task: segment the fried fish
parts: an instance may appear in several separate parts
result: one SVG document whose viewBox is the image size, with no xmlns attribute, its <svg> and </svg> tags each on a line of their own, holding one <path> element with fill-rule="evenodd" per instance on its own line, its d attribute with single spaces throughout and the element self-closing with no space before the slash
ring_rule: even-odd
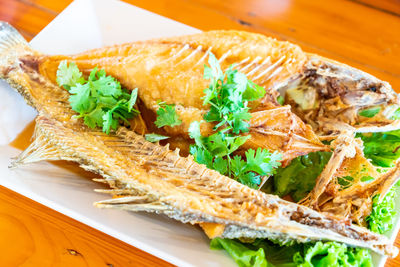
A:
<svg viewBox="0 0 400 267">
<path fill-rule="evenodd" d="M 287 107 L 282 107 L 275 101 L 278 93 L 275 87 L 288 81 L 301 70 L 306 58 L 299 47 L 286 42 L 280 42 L 264 36 L 245 32 L 227 31 L 213 31 L 197 35 L 155 40 L 119 45 L 92 50 L 73 56 L 43 56 L 25 57 L 24 62 L 29 65 L 34 65 L 40 74 L 56 83 L 57 68 L 62 60 L 74 61 L 82 72 L 88 73 L 97 66 L 116 78 L 128 89 L 139 88 L 138 96 L 142 103 L 141 110 L 142 115 L 146 117 L 147 126 L 151 131 L 178 138 L 187 142 L 179 148 L 187 150 L 190 139 L 188 135 L 188 129 L 191 122 L 196 121 L 201 121 L 208 108 L 204 106 L 202 98 L 204 88 L 208 87 L 208 83 L 203 77 L 203 69 L 210 51 L 218 58 L 222 69 L 226 70 L 230 65 L 235 64 L 236 68 L 268 91 L 264 99 L 251 102 L 252 118 L 250 122 L 250 131 L 251 137 L 243 149 L 259 147 L 281 152 L 283 156 L 283 161 L 287 162 L 296 157 L 310 152 L 328 150 L 327 146 L 323 145 L 308 125 L 307 125 Z M 175 104 L 177 112 L 183 123 L 179 126 L 160 129 L 152 127 L 154 119 L 154 114 L 158 108 L 157 102 L 161 100 L 169 104 Z M 202 123 L 202 135 L 209 135 L 214 125 L 210 123 Z"/>
<path fill-rule="evenodd" d="M 137 87 L 144 88 L 139 96 L 148 109 L 154 109 L 154 101 L 159 98 L 175 103 L 174 96 L 184 95 L 187 86 L 197 87 L 198 75 L 185 75 L 185 83 L 180 83 L 174 76 L 181 75 L 178 67 L 171 75 L 159 70 L 164 64 L 159 55 L 165 55 L 166 62 L 186 52 L 185 57 L 171 65 L 185 64 L 194 57 L 199 57 L 204 48 L 212 50 L 219 45 L 220 50 L 213 50 L 221 59 L 227 50 L 232 51 L 224 56 L 234 55 L 226 65 L 237 61 L 243 51 L 248 52 L 242 71 L 247 70 L 267 79 L 259 82 L 268 90 L 287 80 L 300 69 L 306 59 L 296 46 L 255 35 L 235 32 L 214 32 L 196 36 L 135 43 L 96 50 L 73 57 L 48 57 L 31 50 L 15 29 L 5 23 L 0 23 L 0 78 L 4 79 L 24 97 L 28 104 L 36 108 L 39 114 L 36 120 L 35 140 L 13 163 L 13 167 L 38 161 L 60 159 L 78 162 L 83 168 L 101 174 L 112 189 L 108 191 L 115 197 L 95 204 L 100 207 L 109 207 L 127 210 L 153 212 L 166 215 L 183 222 L 203 225 L 207 230 L 207 225 L 218 224 L 218 231 L 213 231 L 212 235 L 229 238 L 268 238 L 284 242 L 292 240 L 303 242 L 322 240 L 332 240 L 359 247 L 368 248 L 378 253 L 393 256 L 397 255 L 397 250 L 386 237 L 352 224 L 350 220 L 340 220 L 328 214 L 320 213 L 312 209 L 250 188 L 194 162 L 193 157 L 181 157 L 178 150 L 172 152 L 168 147 L 146 141 L 143 136 L 123 127 L 109 135 L 89 128 L 80 120 L 71 118 L 75 113 L 68 104 L 69 93 L 55 83 L 55 68 L 61 59 L 75 60 L 80 68 L 87 71 L 97 65 L 116 77 L 128 88 Z M 254 103 L 253 127 L 268 132 L 265 138 L 278 132 L 289 136 L 292 147 L 298 140 L 303 147 L 295 147 L 297 155 L 326 148 L 318 140 L 309 127 L 287 108 L 276 105 L 273 89 L 260 103 Z M 193 97 L 182 97 L 182 109 L 193 109 L 193 113 L 201 114 L 201 104 Z M 289 132 L 285 125 L 270 125 L 269 119 L 265 120 L 267 112 L 274 120 L 282 112 L 284 118 L 290 118 Z M 271 63 L 264 57 L 265 64 L 274 69 L 267 71 L 256 58 L 258 53 L 270 55 Z M 232 39 L 231 43 L 208 38 L 220 34 L 227 39 Z M 148 59 L 141 63 L 140 68 L 134 69 L 143 55 L 148 55 Z M 289 56 L 296 65 L 291 66 L 281 58 Z M 261 41 L 259 51 L 252 45 Z M 250 40 L 247 50 L 239 47 L 246 46 L 246 40 Z M 202 45 L 195 46 L 196 40 L 203 41 Z M 282 76 L 271 75 L 279 70 Z M 159 89 L 168 88 L 164 95 Z M 185 38 L 192 41 L 185 44 Z M 186 68 L 194 66 L 189 63 Z M 196 62 L 202 62 L 200 57 Z"/>
</svg>

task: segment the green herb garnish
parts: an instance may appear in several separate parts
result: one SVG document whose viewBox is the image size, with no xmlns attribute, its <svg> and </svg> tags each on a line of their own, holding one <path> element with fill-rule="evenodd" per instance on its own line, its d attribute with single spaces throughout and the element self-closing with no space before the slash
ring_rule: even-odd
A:
<svg viewBox="0 0 400 267">
<path fill-rule="evenodd" d="M 169 138 L 168 136 L 164 136 L 159 134 L 152 133 L 150 134 L 145 134 L 145 139 L 150 142 L 155 142 L 167 139 Z"/>
<path fill-rule="evenodd" d="M 376 107 L 371 107 L 366 109 L 360 110 L 358 113 L 359 115 L 364 117 L 371 118 L 378 114 L 380 112 L 381 108 L 380 106 L 374 106 Z"/>
<path fill-rule="evenodd" d="M 245 158 L 237 155 L 233 156 L 233 153 L 249 139 L 251 135 L 239 135 L 239 133 L 245 133 L 249 131 L 249 125 L 248 121 L 251 117 L 247 103 L 265 96 L 265 90 L 261 87 L 248 80 L 245 75 L 233 69 L 231 65 L 224 75 L 217 60 L 214 55 L 210 53 L 208 62 L 211 67 L 205 66 L 204 73 L 204 78 L 210 80 L 210 86 L 204 90 L 203 105 L 210 105 L 210 110 L 203 118 L 208 122 L 218 122 L 214 128 L 216 132 L 211 135 L 206 137 L 201 135 L 200 128 L 201 122 L 192 122 L 189 128 L 189 134 L 191 138 L 195 140 L 196 145 L 190 147 L 190 152 L 194 157 L 195 161 L 232 178 L 252 188 L 258 188 L 262 180 L 262 176 L 268 176 L 274 173 L 276 168 L 280 166 L 281 154 L 276 152 L 271 153 L 267 150 L 259 148 L 257 151 L 250 149 L 245 152 Z"/>
<path fill-rule="evenodd" d="M 157 111 L 157 118 L 155 122 L 155 125 L 159 128 L 163 127 L 164 126 L 171 126 L 171 127 L 180 125 L 182 122 L 179 118 L 177 114 L 175 109 L 175 105 L 171 104 L 167 104 L 164 102 L 159 102 L 158 105 L 159 105 L 159 109 Z"/>
<path fill-rule="evenodd" d="M 83 118 L 85 124 L 91 128 L 100 127 L 108 135 L 111 129 L 116 130 L 122 124 L 129 124 L 128 119 L 132 119 L 134 115 L 140 112 L 133 108 L 137 98 L 137 89 L 135 89 L 129 94 L 127 90 L 123 89 L 120 84 L 115 78 L 106 75 L 105 70 L 98 70 L 97 67 L 92 70 L 87 81 L 82 75 L 74 61 L 68 64 L 65 60 L 60 63 L 57 72 L 57 83 L 70 92 L 69 102 L 73 111 L 79 112 L 78 118 Z"/>
<path fill-rule="evenodd" d="M 210 80 L 209 88 L 204 90 L 205 95 L 203 98 L 203 105 L 210 105 L 210 109 L 204 118 L 207 122 L 218 122 L 214 129 L 215 130 L 224 125 L 229 126 L 234 134 L 237 134 L 241 132 L 248 132 L 249 123 L 247 122 L 251 117 L 248 106 L 248 101 L 257 100 L 265 95 L 265 89 L 248 80 L 244 74 L 234 70 L 232 65 L 224 74 L 221 69 L 219 63 L 213 54 L 210 52 L 208 62 L 210 67 L 204 65 L 204 78 Z"/>
</svg>

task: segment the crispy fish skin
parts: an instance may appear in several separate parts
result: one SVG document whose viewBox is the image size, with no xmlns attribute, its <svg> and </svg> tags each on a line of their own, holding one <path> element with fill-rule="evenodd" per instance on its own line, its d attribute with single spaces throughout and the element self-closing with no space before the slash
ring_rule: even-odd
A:
<svg viewBox="0 0 400 267">
<path fill-rule="evenodd" d="M 237 69 L 246 74 L 249 79 L 264 87 L 267 92 L 262 100 L 249 103 L 252 108 L 252 116 L 259 119 L 250 121 L 251 138 L 243 147 L 243 149 L 262 147 L 269 150 L 278 151 L 283 154 L 283 165 L 295 157 L 317 151 L 325 151 L 330 148 L 322 144 L 310 127 L 287 108 L 283 108 L 276 102 L 277 92 L 274 88 L 281 84 L 285 84 L 302 70 L 306 57 L 299 47 L 287 42 L 283 42 L 258 34 L 235 31 L 212 31 L 204 33 L 173 38 L 166 38 L 119 45 L 91 50 L 74 56 L 58 56 L 28 57 L 24 60 L 33 62 L 41 74 L 48 78 L 56 84 L 56 74 L 59 63 L 63 60 L 74 61 L 82 71 L 87 73 L 97 66 L 116 78 L 128 89 L 139 88 L 138 95 L 144 106 L 141 110 L 145 117 L 147 112 L 155 113 L 158 108 L 157 101 L 161 100 L 169 104 L 176 104 L 177 113 L 182 121 L 181 125 L 173 127 L 153 128 L 153 132 L 186 139 L 186 151 L 190 142 L 188 131 L 191 122 L 203 120 L 203 115 L 209 110 L 203 104 L 204 89 L 208 87 L 209 82 L 203 78 L 203 70 L 208 58 L 208 53 L 212 52 L 219 60 L 222 69 L 226 70 L 230 65 L 235 64 Z M 201 127 L 202 134 L 206 136 L 212 134 L 213 123 L 203 123 Z"/>
<path fill-rule="evenodd" d="M 163 146 L 148 142 L 141 136 L 124 128 L 111 135 L 90 129 L 80 121 L 70 118 L 74 113 L 70 108 L 68 102 L 69 94 L 38 73 L 35 67 L 21 60 L 28 54 L 35 55 L 20 38 L 16 36 L 17 32 L 7 24 L 1 23 L 0 28 L 2 35 L 0 42 L 1 56 L 0 67 L 0 76 L 24 96 L 27 102 L 38 110 L 37 127 L 35 131 L 35 139 L 31 146 L 14 162 L 14 166 L 42 160 L 61 159 L 79 162 L 84 169 L 100 173 L 112 189 L 110 193 L 121 197 L 97 203 L 99 207 L 110 207 L 136 211 L 143 211 L 161 213 L 184 222 L 196 223 L 214 223 L 226 225 L 220 236 L 230 238 L 246 237 L 251 238 L 271 238 L 283 241 L 294 240 L 305 242 L 316 240 L 333 240 L 353 246 L 368 248 L 382 254 L 393 256 L 397 255 L 397 250 L 386 237 L 371 232 L 364 228 L 353 225 L 347 221 L 342 221 L 300 205 L 283 200 L 276 196 L 270 195 L 254 190 L 216 172 L 194 162 L 191 157 L 185 158 Z"/>
<path fill-rule="evenodd" d="M 317 103 L 305 109 L 288 97 L 286 102 L 292 105 L 294 112 L 304 121 L 310 124 L 319 135 L 337 135 L 343 131 L 372 132 L 400 129 L 400 122 L 391 118 L 394 113 L 400 106 L 400 99 L 387 82 L 382 81 L 371 75 L 342 63 L 313 54 L 303 52 L 300 47 L 258 34 L 236 31 L 212 31 L 193 35 L 140 42 L 92 50 L 72 57 L 64 56 L 46 57 L 40 63 L 40 72 L 54 81 L 58 65 L 61 60 L 74 60 L 82 70 L 90 71 L 94 66 L 100 66 L 117 78 L 129 88 L 146 88 L 139 97 L 143 97 L 145 105 L 153 110 L 157 109 L 156 101 L 162 97 L 165 102 L 182 105 L 183 109 L 189 108 L 192 115 L 200 119 L 205 111 L 200 98 L 208 84 L 202 77 L 203 64 L 207 62 L 206 52 L 213 52 L 219 60 L 223 70 L 231 64 L 237 64 L 237 69 L 243 72 L 252 80 L 263 87 L 269 92 L 263 100 L 252 103 L 254 110 L 261 110 L 275 102 L 277 91 L 285 92 L 286 90 L 296 88 L 307 93 L 310 98 L 305 101 Z M 360 116 L 359 111 L 371 107 L 380 107 L 380 112 L 372 118 Z M 186 132 L 185 120 L 181 128 L 174 128 L 170 135 Z"/>
</svg>

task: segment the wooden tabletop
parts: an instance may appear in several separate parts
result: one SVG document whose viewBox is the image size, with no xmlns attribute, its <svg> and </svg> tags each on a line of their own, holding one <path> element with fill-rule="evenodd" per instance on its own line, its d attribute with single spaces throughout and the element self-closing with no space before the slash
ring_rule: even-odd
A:
<svg viewBox="0 0 400 267">
<path fill-rule="evenodd" d="M 311 0 L 232 0 L 228 1 L 208 0 L 127 0 L 126 2 L 203 30 L 220 29 L 238 29 L 258 32 L 300 45 L 305 51 L 312 52 L 343 62 L 372 74 L 390 83 L 396 91 L 400 92 L 400 0 L 333 0 L 329 1 Z M 0 266 L 168 266 L 169 264 L 161 260 L 52 210 L 0 186 L 0 249 L 1 253 Z M 65 8 L 72 0 L 0 0 L 0 20 L 8 21 L 20 31 L 26 39 L 30 40 Z M 386 267 L 400 266 L 400 256 L 387 261 Z M 400 235 L 395 243 L 400 248 Z"/>
</svg>

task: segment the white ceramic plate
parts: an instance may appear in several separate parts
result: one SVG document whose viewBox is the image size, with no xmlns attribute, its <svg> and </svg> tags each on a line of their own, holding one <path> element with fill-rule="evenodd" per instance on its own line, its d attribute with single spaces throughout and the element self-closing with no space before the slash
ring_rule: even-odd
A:
<svg viewBox="0 0 400 267">
<path fill-rule="evenodd" d="M 198 229 L 160 216 L 114 210 L 101 210 L 92 206 L 93 202 L 105 199 L 106 195 L 96 193 L 92 190 L 100 187 L 100 185 L 66 170 L 45 162 L 38 163 L 14 170 L 7 169 L 11 158 L 21 153 L 16 149 L 11 147 L 7 144 L 16 137 L 36 115 L 35 111 L 26 105 L 20 96 L 15 93 L 6 83 L 0 82 L 0 184 L 49 207 L 138 248 L 179 266 L 235 266 L 234 262 L 222 251 L 213 251 L 209 249 L 209 239 Z M 161 37 L 181 35 L 199 32 L 198 30 L 125 3 L 114 0 L 77 0 L 70 5 L 30 42 L 32 47 L 46 54 L 62 54 L 77 53 L 92 48 L 132 41 Z M 377 255 L 373 255 L 375 266 L 383 266 L 386 259 Z M 397 233 L 400 226 L 398 222 L 393 232 Z M 396 234 L 389 233 L 393 240 Z"/>
</svg>

